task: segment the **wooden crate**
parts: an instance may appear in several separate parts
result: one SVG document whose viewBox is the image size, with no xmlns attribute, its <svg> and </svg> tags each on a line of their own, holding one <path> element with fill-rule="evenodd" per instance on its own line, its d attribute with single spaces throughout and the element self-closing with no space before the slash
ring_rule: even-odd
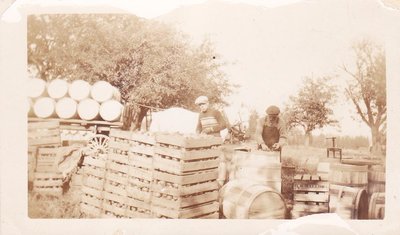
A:
<svg viewBox="0 0 400 235">
<path fill-rule="evenodd" d="M 206 158 L 199 160 L 186 161 L 171 157 L 165 156 L 157 155 L 154 156 L 153 165 L 154 169 L 179 175 L 191 172 L 199 171 L 204 170 L 210 170 L 212 169 L 217 170 L 220 163 L 219 157 Z"/>
<path fill-rule="evenodd" d="M 84 175 L 83 178 L 83 185 L 91 188 L 99 190 L 103 190 L 104 188 L 104 182 L 105 182 L 104 178 L 97 177 L 92 175 Z"/>
<path fill-rule="evenodd" d="M 209 135 L 184 135 L 176 133 L 170 134 L 172 133 L 157 133 L 155 137 L 156 143 L 160 145 L 168 145 L 175 146 L 179 148 L 209 148 L 213 146 L 218 146 L 222 144 L 223 142 L 221 137 L 216 137 Z"/>
<path fill-rule="evenodd" d="M 149 202 L 145 202 L 134 198 L 128 197 L 127 196 L 126 205 L 127 205 L 126 214 L 125 216 L 129 218 L 151 218 L 152 216 L 150 203 Z"/>
<path fill-rule="evenodd" d="M 59 153 L 63 150 L 60 148 L 52 148 L 40 147 L 39 149 L 38 147 L 38 152 L 36 162 L 36 172 L 58 172 L 58 165 L 60 161 L 60 155 Z"/>
<path fill-rule="evenodd" d="M 176 197 L 184 196 L 189 195 L 195 194 L 201 192 L 211 191 L 218 190 L 219 186 L 217 181 L 216 180 L 199 183 L 184 185 L 180 185 L 167 182 L 163 181 L 155 180 L 151 186 L 151 191 L 154 193 L 162 193 Z"/>
<path fill-rule="evenodd" d="M 187 173 L 181 175 L 171 174 L 171 173 L 154 170 L 153 173 L 153 179 L 161 181 L 163 181 L 180 185 L 194 184 L 197 183 L 211 181 L 216 180 L 218 177 L 218 170 L 211 170 L 199 171 Z"/>
<path fill-rule="evenodd" d="M 61 196 L 63 192 L 63 178 L 62 174 L 56 173 L 48 173 L 36 172 L 35 174 L 35 178 L 33 182 L 33 191 L 40 194 L 57 196 Z"/>
<path fill-rule="evenodd" d="M 202 216 L 206 217 L 219 211 L 219 204 L 216 200 L 215 202 L 211 202 L 203 204 L 185 208 L 174 209 L 162 207 L 160 206 L 152 205 L 152 212 L 156 218 L 161 218 L 184 219 L 197 218 L 201 218 Z"/>
<path fill-rule="evenodd" d="M 317 175 L 302 174 L 294 176 L 294 183 L 293 187 L 294 197 L 294 203 L 292 211 L 292 217 L 295 218 L 301 217 L 307 215 L 319 213 L 327 213 L 329 210 L 329 184 L 328 179 L 326 175 L 321 176 Z"/>
<path fill-rule="evenodd" d="M 217 190 L 213 191 L 200 192 L 196 194 L 191 195 L 179 196 L 173 196 L 165 193 L 161 193 L 157 192 L 152 194 L 152 200 L 151 198 L 152 205 L 160 206 L 162 207 L 174 209 L 179 209 L 193 206 L 210 202 L 217 201 L 218 199 L 218 191 Z"/>
<path fill-rule="evenodd" d="M 28 123 L 28 145 L 31 146 L 36 146 L 40 147 L 47 146 L 61 146 L 60 129 L 60 123 L 56 121 L 47 121 L 43 122 L 32 122 Z"/>
<path fill-rule="evenodd" d="M 106 215 L 112 215 L 118 218 L 125 217 L 127 208 L 126 202 L 127 198 L 126 196 L 123 196 L 109 192 L 104 191 L 103 197 L 104 195 L 103 204 L 103 213 Z"/>
<path fill-rule="evenodd" d="M 86 216 L 84 217 L 93 218 L 100 218 L 100 217 L 102 213 L 102 208 L 96 207 L 92 205 L 88 204 L 84 202 L 81 202 L 80 205 L 80 212 Z"/>
</svg>

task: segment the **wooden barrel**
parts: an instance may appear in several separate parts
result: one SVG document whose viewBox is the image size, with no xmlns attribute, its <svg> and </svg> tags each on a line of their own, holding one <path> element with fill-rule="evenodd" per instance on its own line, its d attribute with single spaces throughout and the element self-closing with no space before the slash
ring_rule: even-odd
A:
<svg viewBox="0 0 400 235">
<path fill-rule="evenodd" d="M 368 166 L 363 166 L 343 164 L 331 164 L 330 167 L 329 180 L 331 184 L 360 188 L 367 190 L 368 186 Z"/>
<path fill-rule="evenodd" d="M 368 215 L 369 220 L 370 219 L 384 219 L 385 213 L 385 193 L 383 192 L 376 192 L 371 195 L 369 206 Z"/>
<path fill-rule="evenodd" d="M 91 96 L 92 98 L 100 103 L 104 102 L 108 100 L 114 99 L 119 100 L 120 98 L 120 94 L 118 89 L 114 87 L 109 83 L 105 81 L 97 81 L 91 88 Z"/>
<path fill-rule="evenodd" d="M 99 108 L 100 106 L 98 102 L 92 99 L 88 98 L 89 99 L 85 99 L 79 102 L 77 109 L 79 117 L 84 120 L 93 120 L 99 118 Z"/>
<path fill-rule="evenodd" d="M 385 167 L 381 165 L 372 165 L 374 166 L 370 166 L 368 173 L 368 191 L 369 195 L 371 195 L 376 192 L 385 192 Z"/>
<path fill-rule="evenodd" d="M 281 192 L 281 164 L 279 161 L 279 152 L 269 152 L 263 151 L 249 152 L 237 151 L 233 157 L 233 172 L 231 177 L 235 179 L 245 179 L 250 180 L 257 183 L 265 185 L 270 187 L 278 192 Z"/>
<path fill-rule="evenodd" d="M 77 117 L 77 102 L 73 99 L 69 97 L 65 97 L 57 101 L 56 106 L 56 111 L 57 115 L 59 118 L 68 119 Z"/>
<path fill-rule="evenodd" d="M 46 97 L 41 97 L 35 101 L 34 108 L 33 107 L 34 111 L 35 116 L 36 116 L 40 118 L 46 118 L 55 117 L 55 103 L 56 103 L 52 98 Z"/>
<path fill-rule="evenodd" d="M 38 98 L 45 95 L 46 93 L 46 82 L 42 79 L 36 78 L 32 78 L 28 80 L 28 97 L 33 98 Z"/>
<path fill-rule="evenodd" d="M 103 102 L 100 107 L 99 112 L 100 115 L 103 120 L 113 122 L 111 121 L 116 121 L 120 120 L 123 110 L 123 106 L 119 101 L 113 100 L 108 100 L 104 102 Z"/>
<path fill-rule="evenodd" d="M 368 195 L 366 189 L 349 187 L 345 186 L 331 184 L 329 192 L 330 192 L 329 211 L 331 213 L 337 213 L 341 218 L 346 219 L 368 219 Z"/>
<path fill-rule="evenodd" d="M 67 81 L 62 79 L 55 79 L 51 81 L 50 81 L 47 88 L 48 93 L 51 98 L 55 99 L 59 99 L 65 96 L 68 92 L 69 85 Z"/>
<path fill-rule="evenodd" d="M 286 207 L 283 197 L 279 193 L 271 188 L 264 185 L 258 184 L 245 180 L 234 180 L 227 183 L 221 190 L 222 208 L 222 212 L 225 217 L 229 219 L 285 219 Z"/>
<path fill-rule="evenodd" d="M 68 93 L 70 97 L 77 101 L 79 101 L 89 98 L 91 90 L 91 86 L 87 81 L 81 80 L 74 80 L 69 86 Z"/>
</svg>

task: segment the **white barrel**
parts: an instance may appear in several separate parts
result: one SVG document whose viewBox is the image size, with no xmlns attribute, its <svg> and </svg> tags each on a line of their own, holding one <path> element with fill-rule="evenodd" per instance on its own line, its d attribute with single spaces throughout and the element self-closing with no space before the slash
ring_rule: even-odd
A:
<svg viewBox="0 0 400 235">
<path fill-rule="evenodd" d="M 123 110 L 123 105 L 119 102 L 115 100 L 109 100 L 107 101 L 106 101 L 101 104 L 99 112 L 102 119 L 106 121 L 116 121 L 120 120 L 121 115 Z"/>
<path fill-rule="evenodd" d="M 81 119 L 86 120 L 93 120 L 98 118 L 99 116 L 99 110 L 100 104 L 95 100 L 88 98 L 79 102 L 78 107 L 78 114 Z"/>
<path fill-rule="evenodd" d="M 28 97 L 33 98 L 38 98 L 45 95 L 46 89 L 46 82 L 42 79 L 36 78 L 32 78 L 28 80 L 28 85 L 27 83 L 28 89 Z"/>
<path fill-rule="evenodd" d="M 41 97 L 35 101 L 34 108 L 34 113 L 37 117 L 42 118 L 47 118 L 55 116 L 55 103 L 56 103 L 52 98 L 46 97 Z"/>
<path fill-rule="evenodd" d="M 68 119 L 73 118 L 77 116 L 77 102 L 73 99 L 69 97 L 65 97 L 57 101 L 56 106 L 56 113 L 59 118 Z"/>
<path fill-rule="evenodd" d="M 114 87 L 109 83 L 105 81 L 97 81 L 91 88 L 91 97 L 95 100 L 101 103 L 111 99 L 116 95 L 116 88 Z"/>
<path fill-rule="evenodd" d="M 65 96 L 68 92 L 69 85 L 67 81 L 62 79 L 55 79 L 51 81 L 50 81 L 49 85 L 48 83 L 47 91 L 50 97 L 54 99 L 59 99 Z"/>
<path fill-rule="evenodd" d="M 76 80 L 72 82 L 69 87 L 68 93 L 70 97 L 77 101 L 80 101 L 84 99 L 89 98 L 91 90 L 91 85 L 87 82 L 83 80 Z"/>
</svg>

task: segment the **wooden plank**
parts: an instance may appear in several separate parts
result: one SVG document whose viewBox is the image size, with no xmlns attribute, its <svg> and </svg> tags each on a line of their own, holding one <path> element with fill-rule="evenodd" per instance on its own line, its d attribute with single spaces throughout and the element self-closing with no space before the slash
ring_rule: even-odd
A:
<svg viewBox="0 0 400 235">
<path fill-rule="evenodd" d="M 191 185 L 185 186 L 180 185 L 176 188 L 172 187 L 167 187 L 160 184 L 156 184 L 156 183 L 152 184 L 151 189 L 151 191 L 160 193 L 164 193 L 170 195 L 178 197 L 180 196 L 184 196 L 201 192 L 208 191 L 216 190 L 220 187 L 219 186 L 217 181 L 210 181 L 212 182 L 208 182 Z"/>
<path fill-rule="evenodd" d="M 122 122 L 114 122 L 102 121 L 96 120 L 90 121 L 79 119 L 67 119 L 53 118 L 49 118 L 45 120 L 51 121 L 55 121 L 59 123 L 75 123 L 83 125 L 102 125 L 109 126 L 120 127 L 122 126 Z M 39 122 L 44 120 L 41 118 L 37 118 L 29 117 L 28 120 L 29 124 L 34 124 L 35 122 Z"/>
<path fill-rule="evenodd" d="M 307 201 L 318 202 L 329 202 L 329 194 L 327 193 L 318 194 L 314 193 L 310 193 L 306 194 L 294 194 L 294 201 L 303 201 L 303 202 Z"/>
<path fill-rule="evenodd" d="M 156 141 L 155 136 L 151 134 L 140 133 L 138 132 L 133 132 L 131 137 L 131 141 L 132 140 L 136 142 L 144 143 L 150 145 L 155 145 Z"/>
<path fill-rule="evenodd" d="M 110 145 L 108 145 L 110 149 L 114 149 L 124 151 L 129 151 L 130 149 L 130 145 L 129 143 L 125 143 L 121 142 L 111 139 L 110 138 L 109 144 Z"/>
<path fill-rule="evenodd" d="M 328 213 L 329 209 L 329 207 L 328 203 L 322 203 L 319 205 L 307 205 L 303 203 L 294 202 L 293 208 L 292 211 L 304 212 L 317 213 Z"/>
<path fill-rule="evenodd" d="M 50 188 L 44 187 L 33 187 L 33 192 L 37 192 L 36 193 L 48 195 L 61 196 L 63 192 L 63 189 L 60 187 L 54 187 Z"/>
<path fill-rule="evenodd" d="M 126 199 L 126 202 L 125 202 L 128 207 L 135 207 L 139 209 L 143 209 L 143 211 L 147 211 L 146 210 L 150 211 L 151 207 L 151 204 L 147 201 L 143 201 L 139 200 L 136 198 L 132 198 L 128 196 Z"/>
<path fill-rule="evenodd" d="M 121 130 L 115 129 L 111 129 L 109 135 L 109 137 L 114 137 L 124 139 L 130 140 L 132 135 L 132 132 L 128 131 Z"/>
<path fill-rule="evenodd" d="M 129 159 L 127 155 L 125 155 L 114 153 L 109 153 L 108 156 L 108 160 L 109 160 L 120 163 L 125 164 L 129 164 Z"/>
<path fill-rule="evenodd" d="M 122 205 L 124 205 L 126 201 L 126 196 L 123 196 L 109 192 L 105 191 L 103 193 L 103 199 L 106 200 L 107 200 L 119 203 Z"/>
<path fill-rule="evenodd" d="M 155 138 L 157 143 L 159 143 L 177 146 L 185 148 L 200 148 L 213 146 L 217 145 L 221 145 L 223 142 L 221 137 L 216 137 L 209 135 L 205 136 L 195 135 L 190 136 L 186 135 L 171 133 L 157 133 Z"/>
<path fill-rule="evenodd" d="M 136 153 L 136 155 L 143 154 L 143 155 L 152 156 L 155 154 L 155 151 L 153 146 L 149 147 L 150 146 L 145 146 L 141 145 L 143 146 L 134 146 L 130 147 L 129 151 L 132 153 Z"/>
<path fill-rule="evenodd" d="M 130 218 L 152 218 L 152 217 L 151 213 L 146 213 L 140 212 L 136 210 L 127 209 L 125 215 Z"/>
<path fill-rule="evenodd" d="M 218 172 L 214 170 L 215 171 L 203 171 L 191 174 L 185 175 L 175 175 L 158 171 L 154 171 L 153 174 L 153 178 L 156 179 L 160 180 L 174 183 L 183 185 L 188 184 L 200 183 L 201 182 L 216 180 L 218 177 Z"/>
<path fill-rule="evenodd" d="M 35 178 L 42 179 L 62 179 L 63 177 L 64 176 L 60 173 L 53 172 L 47 173 L 39 172 L 35 172 Z"/>
<path fill-rule="evenodd" d="M 38 139 L 28 139 L 28 144 L 32 146 L 42 146 L 55 145 L 60 146 L 61 144 L 61 140 L 60 136 L 56 136 L 52 137 L 46 137 Z"/>
<path fill-rule="evenodd" d="M 128 196 L 135 199 L 146 202 L 150 202 L 151 200 L 151 194 L 150 190 L 146 191 L 141 190 L 137 187 L 126 186 L 127 195 Z"/>
<path fill-rule="evenodd" d="M 94 217 L 99 217 L 102 211 L 102 209 L 85 203 L 80 203 L 80 211 L 86 215 Z"/>
<path fill-rule="evenodd" d="M 146 181 L 152 181 L 153 177 L 153 171 L 130 166 L 129 168 L 128 175 L 131 179 L 131 177 L 145 180 Z"/>
<path fill-rule="evenodd" d="M 89 165 L 101 168 L 106 168 L 106 160 L 105 160 L 94 158 L 90 156 L 85 156 L 84 159 L 83 164 L 85 165 Z"/>
<path fill-rule="evenodd" d="M 99 198 L 89 196 L 89 195 L 84 194 L 82 195 L 81 196 L 81 202 L 82 202 L 89 205 L 99 208 L 101 208 L 103 203 L 103 200 L 101 199 L 97 199 Z"/>
<path fill-rule="evenodd" d="M 216 212 L 209 214 L 196 217 L 193 217 L 189 219 L 219 219 L 219 212 Z"/>
<path fill-rule="evenodd" d="M 186 172 L 203 170 L 215 168 L 218 168 L 220 161 L 219 159 L 205 160 L 201 161 L 185 162 L 172 160 L 160 157 L 161 156 L 155 156 L 153 162 L 155 170 L 156 169 L 177 174 L 181 174 Z"/>
<path fill-rule="evenodd" d="M 299 191 L 318 192 L 329 192 L 329 182 L 321 181 L 295 181 L 293 184 L 293 190 L 295 191 Z"/>
<path fill-rule="evenodd" d="M 103 203 L 103 210 L 106 212 L 111 212 L 115 214 L 116 215 L 121 216 L 125 216 L 126 212 L 126 208 L 125 206 L 121 207 L 118 207 L 114 205 L 116 204 L 112 205 L 107 203 Z"/>
<path fill-rule="evenodd" d="M 51 120 L 43 122 L 43 119 L 38 119 L 42 122 L 29 122 L 28 125 L 28 130 L 45 129 L 51 129 L 58 128 L 60 125 L 61 124 L 57 121 Z"/>
<path fill-rule="evenodd" d="M 128 184 L 129 186 L 144 187 L 150 187 L 152 185 L 151 180 L 146 180 L 133 177 L 129 177 L 128 180 Z"/>
<path fill-rule="evenodd" d="M 143 156 L 137 155 L 133 153 L 130 152 L 129 155 L 129 162 L 128 164 L 132 166 L 141 167 L 139 168 L 153 169 L 153 157 L 149 157 L 144 155 Z"/>
<path fill-rule="evenodd" d="M 104 191 L 119 195 L 120 196 L 126 197 L 128 195 L 124 185 L 117 186 L 113 185 L 109 182 L 108 183 L 107 179 L 104 185 Z"/>
<path fill-rule="evenodd" d="M 89 167 L 91 166 L 89 165 L 87 165 L 83 167 L 83 174 L 86 175 L 90 175 L 95 176 L 99 178 L 105 178 L 106 170 L 102 168 Z"/>
<path fill-rule="evenodd" d="M 105 179 L 100 179 L 95 177 L 91 177 L 91 176 L 89 177 L 84 177 L 83 179 L 83 183 L 84 185 L 95 189 L 102 190 L 103 190 L 104 180 Z"/>
<path fill-rule="evenodd" d="M 81 188 L 82 193 L 85 194 L 92 195 L 90 196 L 97 197 L 98 199 L 102 199 L 103 197 L 103 190 L 99 190 L 83 185 Z"/>
<path fill-rule="evenodd" d="M 213 192 L 208 192 L 198 195 L 189 196 L 185 197 L 180 197 L 176 200 L 172 200 L 165 197 L 157 197 L 153 195 L 151 200 L 154 205 L 156 205 L 168 208 L 177 209 L 202 204 L 209 202 L 216 201 L 218 200 L 218 191 L 211 191 Z"/>
<path fill-rule="evenodd" d="M 215 212 L 219 210 L 219 203 L 217 202 L 211 202 L 213 203 L 209 203 L 202 205 L 200 205 L 193 207 L 177 210 L 152 205 L 152 209 L 153 213 L 163 215 L 171 218 L 180 219 L 178 218 L 185 219 L 190 218 L 207 214 Z"/>
<path fill-rule="evenodd" d="M 106 174 L 105 178 L 110 181 L 112 181 L 123 185 L 127 185 L 128 183 L 128 175 L 121 173 L 120 174 L 109 171 L 107 171 Z"/>
<path fill-rule="evenodd" d="M 63 184 L 62 179 L 46 180 L 41 180 L 36 178 L 33 182 L 33 187 L 62 187 Z"/>
<path fill-rule="evenodd" d="M 118 172 L 120 172 L 124 174 L 128 174 L 128 165 L 122 164 L 118 164 L 117 162 L 109 161 L 108 161 L 106 165 L 106 166 L 108 170 L 112 170 Z"/>
<path fill-rule="evenodd" d="M 166 147 L 160 146 L 156 146 L 154 150 L 155 154 L 157 154 L 171 157 L 181 159 L 179 160 L 184 160 L 188 161 L 191 160 L 195 160 L 207 158 L 213 158 L 218 157 L 222 155 L 222 151 L 218 148 L 213 148 L 197 150 L 177 149 Z"/>
</svg>

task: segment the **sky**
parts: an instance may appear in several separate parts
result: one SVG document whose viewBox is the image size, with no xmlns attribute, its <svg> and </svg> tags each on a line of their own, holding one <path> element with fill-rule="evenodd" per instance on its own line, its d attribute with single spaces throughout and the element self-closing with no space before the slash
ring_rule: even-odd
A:
<svg viewBox="0 0 400 235">
<path fill-rule="evenodd" d="M 278 19 L 282 20 L 275 28 L 270 23 L 268 29 L 261 29 L 263 24 L 254 23 L 253 28 L 243 23 L 240 31 L 240 22 L 236 22 L 221 33 L 213 24 L 218 24 L 218 17 L 224 18 L 224 15 L 217 15 L 209 18 L 201 16 L 186 22 L 179 22 L 179 19 L 187 19 L 187 16 L 176 17 L 176 26 L 192 37 L 193 41 L 201 41 L 204 37 L 208 37 L 215 42 L 217 52 L 221 53 L 221 59 L 232 63 L 225 68 L 228 79 L 242 87 L 227 99 L 231 105 L 225 110 L 233 120 L 237 118 L 241 106 L 245 106 L 244 113 L 249 109 L 255 109 L 259 114 L 263 114 L 266 107 L 271 104 L 275 104 L 283 108 L 289 96 L 295 94 L 301 84 L 301 79 L 305 76 L 313 75 L 317 76 L 324 75 L 340 74 L 339 65 L 344 61 L 351 62 L 349 48 L 351 41 L 364 34 L 369 35 L 373 31 L 380 32 L 379 25 L 365 21 L 377 18 L 375 4 L 360 4 L 360 0 L 351 1 L 335 5 L 331 2 L 317 5 L 315 0 L 246 0 L 219 0 L 233 5 L 242 4 L 259 7 L 261 11 L 266 11 L 272 15 L 284 7 L 299 3 L 309 3 L 310 12 L 315 19 L 310 18 L 296 9 L 283 13 L 289 13 L 299 17 L 299 24 L 274 16 L 270 19 Z M 18 19 L 18 14 L 16 10 L 19 6 L 28 3 L 33 4 L 70 6 L 76 4 L 84 6 L 98 6 L 103 4 L 127 11 L 138 16 L 150 19 L 160 19 L 169 22 L 175 21 L 164 17 L 177 9 L 188 9 L 189 6 L 212 4 L 216 1 L 196 0 L 158 0 L 136 1 L 121 0 L 111 1 L 107 0 L 71 1 L 52 1 L 16 1 L 2 16 L 2 20 L 11 21 Z M 339 94 L 339 99 L 337 104 L 334 108 L 335 115 L 341 124 L 341 128 L 325 128 L 322 132 L 326 134 L 339 135 L 358 135 L 369 136 L 369 130 L 366 125 L 355 120 L 354 107 L 344 98 L 343 94 Z M 235 35 L 250 33 L 250 37 L 235 37 Z M 260 31 L 257 35 L 254 32 L 256 27 L 260 27 Z M 237 50 L 238 46 L 246 45 L 245 49 Z M 360 30 L 357 34 L 353 32 L 355 27 Z M 256 47 L 264 42 L 266 46 Z M 252 15 L 247 18 L 252 21 Z"/>
</svg>

